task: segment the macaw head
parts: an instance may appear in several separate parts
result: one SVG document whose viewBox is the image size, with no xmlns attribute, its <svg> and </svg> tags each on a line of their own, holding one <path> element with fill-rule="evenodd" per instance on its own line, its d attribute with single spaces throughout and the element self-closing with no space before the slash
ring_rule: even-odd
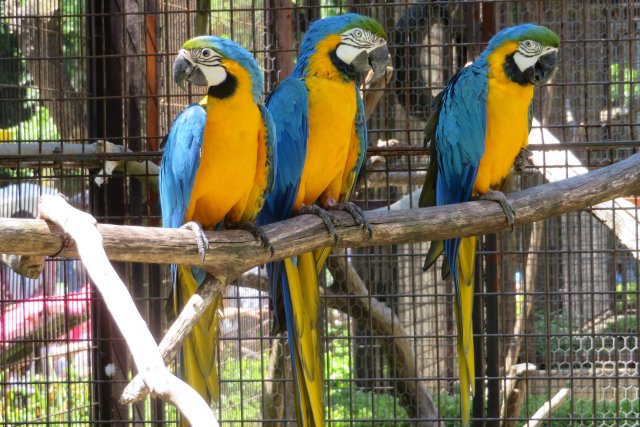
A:
<svg viewBox="0 0 640 427">
<path fill-rule="evenodd" d="M 521 85 L 537 85 L 548 81 L 554 71 L 558 57 L 559 37 L 547 27 L 530 24 L 521 25 L 504 29 L 492 37 L 486 50 L 491 63 L 500 62 L 507 78 Z"/>
<path fill-rule="evenodd" d="M 230 40 L 215 36 L 200 36 L 191 39 L 184 43 L 174 63 L 173 70 L 173 76 L 176 83 L 184 89 L 184 82 L 187 81 L 195 85 L 208 87 L 210 96 L 221 98 L 225 98 L 243 90 L 249 91 L 257 103 L 261 97 L 263 89 L 263 75 L 256 61 L 249 52 L 234 42 Z"/>
<path fill-rule="evenodd" d="M 389 57 L 386 34 L 380 23 L 374 19 L 357 14 L 352 13 L 325 18 L 315 21 L 310 25 L 301 42 L 300 53 L 296 69 L 303 74 L 324 72 L 326 67 L 333 66 L 341 74 L 347 78 L 353 79 L 358 72 L 373 70 L 375 79 L 384 74 Z M 324 69 L 313 70 L 314 62 L 323 64 Z"/>
</svg>

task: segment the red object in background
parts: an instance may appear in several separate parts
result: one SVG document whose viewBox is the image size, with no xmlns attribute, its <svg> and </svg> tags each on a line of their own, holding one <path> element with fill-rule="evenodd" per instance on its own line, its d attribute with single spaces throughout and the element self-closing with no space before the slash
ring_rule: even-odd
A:
<svg viewBox="0 0 640 427">
<path fill-rule="evenodd" d="M 87 283 L 80 291 L 62 296 L 41 296 L 33 297 L 17 303 L 5 306 L 0 321 L 0 339 L 3 343 L 3 350 L 8 346 L 15 345 L 17 341 L 27 339 L 35 332 L 45 327 L 44 322 L 51 323 L 61 316 L 64 326 L 65 318 L 87 318 L 91 296 L 91 286 Z M 60 339 L 80 340 L 86 327 L 81 323 L 62 335 Z"/>
</svg>

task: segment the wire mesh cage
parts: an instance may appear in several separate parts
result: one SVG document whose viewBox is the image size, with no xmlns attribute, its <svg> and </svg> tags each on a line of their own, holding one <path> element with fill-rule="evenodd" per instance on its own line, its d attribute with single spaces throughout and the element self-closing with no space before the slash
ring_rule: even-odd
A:
<svg viewBox="0 0 640 427">
<path fill-rule="evenodd" d="M 391 58 L 386 76 L 375 85 L 361 81 L 369 127 L 367 161 L 353 201 L 367 210 L 413 208 L 430 160 L 423 133 L 437 94 L 457 71 L 475 58 L 499 29 L 529 21 L 547 26 L 561 36 L 560 63 L 553 80 L 536 90 L 529 147 L 534 156 L 505 183 L 510 192 L 582 174 L 624 159 L 637 151 L 640 128 L 640 2 L 629 0 L 464 1 L 228 0 L 164 1 L 0 0 L 0 216 L 36 218 L 38 196 L 63 192 L 73 206 L 93 214 L 100 223 L 160 226 L 157 178 L 163 138 L 178 113 L 205 93 L 196 89 L 181 90 L 171 79 L 172 63 L 183 42 L 197 34 L 213 34 L 233 39 L 254 54 L 264 72 L 266 95 L 293 70 L 300 40 L 312 20 L 353 11 L 377 18 L 388 34 Z M 638 259 L 640 255 L 637 193 L 482 239 L 478 255 L 474 318 L 478 376 L 472 414 L 473 425 L 523 425 L 551 398 L 566 392 L 566 400 L 541 418 L 547 426 L 636 426 L 640 419 Z M 428 243 L 335 250 L 320 277 L 325 418 L 328 425 L 431 425 L 433 415 L 446 426 L 461 424 L 452 283 L 440 275 L 440 264 L 424 274 L 421 269 Z M 130 423 L 175 424 L 179 417 L 174 407 L 152 397 L 133 405 L 121 405 L 118 398 L 136 370 L 128 349 L 80 261 L 51 254 L 40 276 L 30 280 L 0 266 L 0 389 L 0 425 Z M 220 397 L 212 404 L 222 425 L 279 425 L 296 423 L 286 336 L 272 334 L 268 287 L 263 269 L 255 268 L 225 290 L 219 347 Z M 168 328 L 164 305 L 172 285 L 169 267 L 150 264 L 115 263 L 156 339 Z M 508 404 L 514 388 L 520 388 L 521 406 Z"/>
</svg>

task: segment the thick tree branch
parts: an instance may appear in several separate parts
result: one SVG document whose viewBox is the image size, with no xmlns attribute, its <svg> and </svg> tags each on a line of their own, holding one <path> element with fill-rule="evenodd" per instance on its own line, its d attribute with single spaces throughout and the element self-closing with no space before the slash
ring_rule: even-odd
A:
<svg viewBox="0 0 640 427">
<path fill-rule="evenodd" d="M 45 258 L 42 256 L 26 256 L 14 255 L 0 254 L 0 263 L 7 266 L 17 273 L 25 277 L 32 279 L 37 279 L 44 269 L 44 262 Z"/>
<path fill-rule="evenodd" d="M 358 228 L 348 213 L 336 215 L 342 224 L 337 227 L 341 246 L 381 245 L 400 242 L 404 243 L 486 233 L 508 228 L 499 206 L 495 203 L 471 202 L 460 205 L 389 212 L 369 212 L 369 218 L 374 230 L 374 238 L 368 239 L 365 231 Z M 509 198 L 517 213 L 516 224 L 522 224 L 582 208 L 614 198 L 637 193 L 640 188 L 640 154 L 617 164 L 577 177 L 514 193 Z M 174 263 L 200 265 L 194 237 L 190 231 L 182 230 L 106 225 L 98 225 L 106 250 L 113 260 Z M 236 277 L 243 271 L 270 260 L 269 253 L 248 233 L 240 231 L 209 232 L 210 243 L 203 267 L 220 277 Z M 31 256 L 40 256 L 57 252 L 63 247 L 63 255 L 77 255 L 77 248 L 65 248 L 66 237 L 63 230 L 52 224 L 36 220 L 14 219 L 0 219 L 0 251 Z M 332 243 L 320 219 L 306 215 L 264 227 L 275 248 L 274 259 L 280 259 Z M 188 328 L 188 322 L 173 328 Z M 167 347 L 166 357 L 175 349 Z M 208 301 L 204 298 L 199 304 L 206 306 Z M 151 385 L 151 390 L 157 390 L 158 385 Z M 73 225 L 67 221 L 66 226 Z"/>
<path fill-rule="evenodd" d="M 556 394 L 553 398 L 548 401 L 532 416 L 530 421 L 526 423 L 523 427 L 536 427 L 541 424 L 546 422 L 548 418 L 554 411 L 558 409 L 561 404 L 569 398 L 571 394 L 571 390 L 568 388 L 561 388 Z"/>
<path fill-rule="evenodd" d="M 349 214 L 337 211 L 336 216 L 341 222 L 337 227 L 341 247 L 367 246 L 417 242 L 489 233 L 510 229 L 497 202 L 476 201 L 462 204 L 420 209 L 369 212 L 368 216 L 373 228 L 373 237 L 369 239 L 365 230 L 357 226 Z M 640 193 L 640 152 L 619 163 L 579 176 L 513 193 L 507 196 L 516 211 L 516 226 L 584 208 L 618 197 L 634 195 Z M 247 231 L 235 230 L 207 233 L 210 243 L 203 267 L 217 275 L 236 278 L 241 272 L 274 259 L 281 259 L 320 247 L 330 246 L 333 242 L 320 219 L 309 214 L 263 227 L 274 246 L 274 257 Z M 196 243 L 191 231 L 185 230 L 99 224 L 98 229 L 103 237 L 105 251 L 111 260 L 137 262 L 169 263 L 201 265 Z M 9 253 L 38 256 L 55 254 L 64 246 L 65 234 L 59 227 L 41 220 L 2 218 L 0 222 L 0 253 Z M 69 246 L 60 253 L 65 256 L 78 256 L 77 248 Z"/>
<path fill-rule="evenodd" d="M 181 346 L 184 339 L 190 332 L 201 316 L 204 312 L 221 293 L 226 285 L 224 280 L 208 274 L 205 280 L 183 307 L 178 317 L 173 323 L 163 338 L 158 347 L 164 362 L 168 364 L 176 355 Z M 138 373 L 123 391 L 120 402 L 124 404 L 129 404 L 143 399 L 150 391 L 144 381 L 142 374 Z"/>
<path fill-rule="evenodd" d="M 170 373 L 164 364 L 154 339 L 137 309 L 126 287 L 110 264 L 101 244 L 102 239 L 95 226 L 96 222 L 92 216 L 74 209 L 60 197 L 44 195 L 41 199 L 39 212 L 42 217 L 59 225 L 74 239 L 79 250 L 82 261 L 93 281 L 101 293 L 106 304 L 128 345 L 135 363 L 147 386 L 152 392 L 175 405 L 190 422 L 194 426 L 218 426 L 217 422 L 209 407 L 196 391 Z"/>
</svg>

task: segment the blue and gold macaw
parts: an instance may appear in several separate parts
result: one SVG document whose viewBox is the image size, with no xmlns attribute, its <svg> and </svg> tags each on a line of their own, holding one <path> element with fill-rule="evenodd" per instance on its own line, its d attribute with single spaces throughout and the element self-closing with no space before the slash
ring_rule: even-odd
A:
<svg viewBox="0 0 640 427">
<path fill-rule="evenodd" d="M 373 19 L 355 14 L 344 14 L 315 21 L 309 27 L 302 40 L 296 66 L 291 75 L 280 84 L 267 100 L 267 107 L 272 114 L 276 125 L 278 168 L 274 189 L 267 199 L 259 220 L 260 224 L 283 220 L 303 211 L 320 214 L 331 233 L 335 233 L 329 216 L 321 208 L 343 208 L 348 210 L 362 226 L 368 226 L 360 211 L 348 202 L 365 159 L 367 140 L 364 106 L 355 81 L 357 73 L 373 69 L 375 78 L 384 73 L 389 56 L 384 31 L 381 25 Z M 287 330 L 297 402 L 298 423 L 302 426 L 323 426 L 323 410 L 321 359 L 318 326 L 319 296 L 318 275 L 329 253 L 327 248 L 268 265 L 276 333 Z"/>
<path fill-rule="evenodd" d="M 176 59 L 173 68 L 174 79 L 182 88 L 186 80 L 195 85 L 208 87 L 207 95 L 197 104 L 192 104 L 179 114 L 172 125 L 166 143 L 161 165 L 159 183 L 163 226 L 175 228 L 185 225 L 196 233 L 200 252 L 203 257 L 207 242 L 202 231 L 250 224 L 255 220 L 273 186 L 275 171 L 275 132 L 269 111 L 260 104 L 263 91 L 263 75 L 255 59 L 243 48 L 229 40 L 213 36 L 200 36 L 185 42 Z M 218 299 L 204 314 L 184 342 L 182 356 L 183 373 L 187 381 L 208 401 L 216 399 L 219 393 L 216 365 L 216 352 L 219 323 L 218 314 L 222 302 Z M 173 310 L 176 314 L 204 280 L 205 271 L 187 266 L 173 266 Z M 246 228 L 260 235 L 254 225 Z"/>
<path fill-rule="evenodd" d="M 420 199 L 420 206 L 444 205 L 469 201 L 475 195 L 500 202 L 511 226 L 515 214 L 502 193 L 497 190 L 508 176 L 517 157 L 527 145 L 531 119 L 531 110 L 534 87 L 549 80 L 555 68 L 559 43 L 559 37 L 546 27 L 527 24 L 505 29 L 496 34 L 476 61 L 459 71 L 449 82 L 438 98 L 438 105 L 425 130 L 425 139 L 431 142 L 431 161 Z M 457 332 L 457 347 L 463 424 L 468 424 L 470 395 L 473 391 L 475 378 L 472 315 L 476 236 L 432 243 L 425 261 L 424 270 L 428 269 L 444 250 L 443 277 L 451 273 L 455 286 L 455 300 L 454 304 Z"/>
</svg>

